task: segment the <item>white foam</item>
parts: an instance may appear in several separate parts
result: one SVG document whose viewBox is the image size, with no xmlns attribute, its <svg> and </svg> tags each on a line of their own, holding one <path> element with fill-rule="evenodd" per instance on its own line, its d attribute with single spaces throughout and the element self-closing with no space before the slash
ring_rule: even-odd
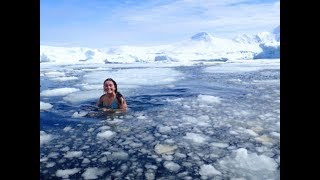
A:
<svg viewBox="0 0 320 180">
<path fill-rule="evenodd" d="M 45 90 L 40 93 L 41 96 L 64 96 L 71 93 L 79 91 L 79 89 L 73 88 L 55 88 L 57 89 Z"/>
<path fill-rule="evenodd" d="M 47 103 L 40 101 L 40 110 L 48 110 L 52 108 L 54 106 L 52 104 L 48 103 Z"/>
<path fill-rule="evenodd" d="M 102 174 L 107 170 L 103 168 L 92 167 L 88 167 L 90 168 L 85 169 L 85 171 L 82 175 L 83 178 L 86 179 L 98 179 L 98 176 L 104 175 Z"/>
</svg>

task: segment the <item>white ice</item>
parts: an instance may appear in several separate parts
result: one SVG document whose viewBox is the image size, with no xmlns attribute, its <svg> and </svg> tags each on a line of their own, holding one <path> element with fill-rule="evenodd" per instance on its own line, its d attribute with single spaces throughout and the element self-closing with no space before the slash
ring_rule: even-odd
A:
<svg viewBox="0 0 320 180">
<path fill-rule="evenodd" d="M 59 177 L 66 179 L 71 175 L 78 173 L 81 169 L 79 168 L 74 168 L 70 169 L 60 169 L 56 171 L 56 176 Z"/>
<path fill-rule="evenodd" d="M 50 142 L 53 138 L 53 136 L 49 134 L 45 133 L 47 132 L 41 131 L 40 132 L 40 145 L 42 145 Z"/>
<path fill-rule="evenodd" d="M 279 141 L 280 135 L 279 129 L 280 123 L 276 115 L 279 111 L 259 113 L 256 117 L 264 121 L 254 121 L 252 125 L 242 119 L 236 119 L 237 116 L 248 118 L 255 115 L 253 109 L 247 109 L 249 105 L 235 109 L 229 106 L 226 107 L 227 100 L 217 96 L 202 93 L 192 97 L 167 97 L 163 101 L 180 108 L 181 112 L 177 111 L 168 116 L 165 108 L 157 115 L 166 122 L 154 125 L 155 129 L 154 134 L 142 130 L 137 134 L 125 137 L 125 134 L 137 129 L 142 128 L 148 124 L 152 125 L 154 117 L 145 111 L 137 112 L 117 118 L 105 120 L 100 124 L 82 131 L 81 138 L 76 135 L 81 130 L 70 126 L 62 128 L 63 134 L 71 134 L 68 141 L 74 142 L 74 146 L 62 144 L 56 145 L 60 152 L 41 158 L 42 162 L 49 161 L 49 157 L 56 158 L 61 154 L 65 157 L 55 163 L 63 162 L 76 158 L 80 159 L 80 165 L 85 166 L 91 162 L 104 162 L 120 160 L 132 162 L 132 169 L 148 178 L 154 178 L 157 171 L 151 164 L 147 169 L 138 166 L 138 160 L 131 157 L 133 152 L 137 149 L 138 154 L 145 155 L 163 165 L 165 169 L 180 176 L 184 179 L 190 179 L 187 173 L 183 173 L 181 169 L 197 167 L 196 173 L 200 175 L 202 179 L 209 179 L 217 176 L 221 176 L 230 171 L 234 176 L 229 179 L 245 179 L 265 177 L 272 179 L 275 175 L 280 158 L 276 161 L 269 156 L 274 154 L 269 148 Z M 40 110 L 48 110 L 53 107 L 49 97 L 61 96 L 65 103 L 79 103 L 90 100 L 95 102 L 103 93 L 102 84 L 105 78 L 110 77 L 115 79 L 118 84 L 118 89 L 124 96 L 129 97 L 140 93 L 137 89 L 145 87 L 174 88 L 177 81 L 185 79 L 186 75 L 170 67 L 175 65 L 155 64 L 143 64 L 143 69 L 132 65 L 106 64 L 84 65 L 72 65 L 63 67 L 46 65 L 42 72 L 42 78 L 47 76 L 51 81 L 66 83 L 66 87 L 43 90 L 40 95 L 44 100 L 40 102 Z M 237 61 L 215 64 L 203 70 L 208 73 L 248 72 L 266 69 L 279 69 L 279 60 L 250 60 L 246 62 Z M 247 144 L 257 150 L 260 154 L 228 144 L 229 136 L 250 139 Z M 106 170 L 99 167 L 90 166 L 85 168 L 81 176 L 85 179 L 99 179 Z M 89 151 L 93 144 L 98 144 L 102 146 L 108 146 L 111 141 L 116 141 L 118 146 L 110 146 L 107 151 L 97 153 L 87 157 L 84 151 Z M 215 134 L 211 127 L 231 128 L 225 131 L 227 139 L 211 139 L 210 135 Z M 251 82 L 258 87 L 279 85 L 280 80 L 255 80 Z M 81 170 L 76 169 L 58 169 L 55 176 L 67 178 Z M 40 130 L 40 146 L 49 145 L 54 136 Z M 199 152 L 186 154 L 178 149 L 183 146 L 187 150 L 199 149 L 204 146 L 211 149 L 212 153 Z M 80 82 L 72 86 L 72 81 L 61 81 L 74 72 L 83 74 L 83 80 L 80 76 L 76 80 Z M 137 123 L 143 124 L 132 129 L 132 127 L 123 127 L 122 123 L 132 119 Z M 223 106 L 224 110 L 229 115 L 224 117 L 215 114 L 218 110 L 212 107 L 217 105 Z M 84 117 L 87 112 L 78 110 L 70 116 L 76 118 Z M 242 84 L 243 82 L 236 77 L 228 82 Z M 213 158 L 216 163 L 210 164 L 203 161 L 207 158 Z M 185 129 L 184 134 L 175 134 L 181 129 Z M 263 95 L 264 101 L 273 97 L 271 96 Z M 152 148 L 144 148 L 145 144 L 153 144 Z M 128 148 L 129 153 L 118 147 Z M 179 124 L 175 124 L 174 120 L 180 120 Z M 265 127 L 264 120 L 270 122 Z M 280 95 L 279 90 L 272 93 Z M 266 133 L 270 125 L 272 130 Z M 115 174 L 121 174 L 120 168 Z M 276 100 L 272 100 L 275 104 L 280 102 Z M 233 150 L 231 154 L 225 152 Z M 179 136 L 180 139 L 176 139 L 175 135 Z M 260 146 L 256 149 L 256 143 Z M 245 98 L 250 97 L 249 93 Z M 87 143 L 86 146 L 80 143 Z M 115 67 L 120 69 L 111 69 Z"/>
<path fill-rule="evenodd" d="M 52 104 L 40 101 L 40 110 L 48 110 L 52 108 L 54 106 Z"/>
<path fill-rule="evenodd" d="M 45 90 L 41 92 L 40 93 L 41 96 L 64 96 L 71 93 L 78 91 L 80 90 L 76 88 L 71 88 L 65 87 L 67 88 L 58 88 L 47 90 Z"/>
</svg>

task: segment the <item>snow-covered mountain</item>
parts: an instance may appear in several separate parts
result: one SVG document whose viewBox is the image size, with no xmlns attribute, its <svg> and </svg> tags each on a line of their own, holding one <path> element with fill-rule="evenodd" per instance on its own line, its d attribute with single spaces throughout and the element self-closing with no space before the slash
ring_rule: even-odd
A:
<svg viewBox="0 0 320 180">
<path fill-rule="evenodd" d="M 40 63 L 57 63 L 62 64 L 85 63 L 125 63 L 146 62 L 169 61 L 189 62 L 192 61 L 206 61 L 204 60 L 213 61 L 240 60 L 248 59 L 269 58 L 280 58 L 280 25 L 271 32 L 263 32 L 253 35 L 243 34 L 232 39 L 228 39 L 216 37 L 206 32 L 201 32 L 191 36 L 191 38 L 184 41 L 166 45 L 142 47 L 140 46 L 122 46 L 97 49 L 78 47 L 57 47 L 42 45 L 40 47 Z"/>
</svg>

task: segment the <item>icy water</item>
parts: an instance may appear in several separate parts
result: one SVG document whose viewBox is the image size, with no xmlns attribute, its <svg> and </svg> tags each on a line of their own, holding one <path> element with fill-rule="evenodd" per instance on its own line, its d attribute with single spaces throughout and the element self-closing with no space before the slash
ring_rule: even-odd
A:
<svg viewBox="0 0 320 180">
<path fill-rule="evenodd" d="M 140 67 L 100 65 L 83 66 L 49 66 L 41 65 L 41 72 L 40 116 L 40 179 L 193 179 L 280 179 L 280 65 L 278 60 L 260 61 L 256 60 L 253 64 L 247 63 L 202 64 L 190 66 L 156 67 Z M 102 94 L 102 84 L 104 79 L 110 77 L 118 82 L 118 89 L 126 98 L 129 108 L 126 113 L 103 114 L 95 107 L 95 103 Z"/>
</svg>

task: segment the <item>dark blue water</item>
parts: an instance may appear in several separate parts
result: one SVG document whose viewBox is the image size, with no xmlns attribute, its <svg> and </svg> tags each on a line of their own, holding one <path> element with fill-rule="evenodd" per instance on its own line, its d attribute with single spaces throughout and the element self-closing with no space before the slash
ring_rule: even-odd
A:
<svg viewBox="0 0 320 180">
<path fill-rule="evenodd" d="M 100 111 L 95 105 L 98 98 L 75 104 L 64 101 L 62 97 L 40 97 L 42 101 L 52 104 L 54 108 L 40 112 L 40 130 L 49 140 L 40 145 L 40 179 L 47 179 L 65 178 L 74 179 L 200 179 L 211 178 L 224 179 L 235 178 L 258 179 L 279 179 L 280 159 L 280 139 L 276 136 L 279 132 L 280 98 L 279 70 L 269 69 L 251 72 L 233 73 L 208 73 L 203 70 L 208 66 L 201 65 L 186 67 L 182 66 L 173 68 L 183 74 L 183 78 L 168 86 L 160 85 L 145 85 L 135 89 L 135 94 L 129 96 L 125 95 L 129 108 L 127 112 L 107 114 Z M 81 80 L 82 73 L 78 75 L 79 80 L 60 83 L 52 81 L 46 77 L 41 77 L 41 91 L 52 88 L 69 87 L 75 87 Z M 238 150 L 242 148 L 246 149 L 249 155 L 240 157 L 249 164 L 255 160 L 265 167 L 251 168 L 244 163 L 232 159 L 236 159 Z M 201 95 L 221 98 L 221 102 L 215 103 L 211 101 L 201 100 Z M 210 174 L 213 170 L 206 170 L 204 165 L 212 165 L 220 174 Z M 74 113 L 82 111 L 89 114 L 78 118 L 71 117 Z M 167 149 L 160 153 L 157 148 L 159 144 L 167 145 Z M 261 160 L 263 155 L 267 157 L 265 161 Z"/>
</svg>

